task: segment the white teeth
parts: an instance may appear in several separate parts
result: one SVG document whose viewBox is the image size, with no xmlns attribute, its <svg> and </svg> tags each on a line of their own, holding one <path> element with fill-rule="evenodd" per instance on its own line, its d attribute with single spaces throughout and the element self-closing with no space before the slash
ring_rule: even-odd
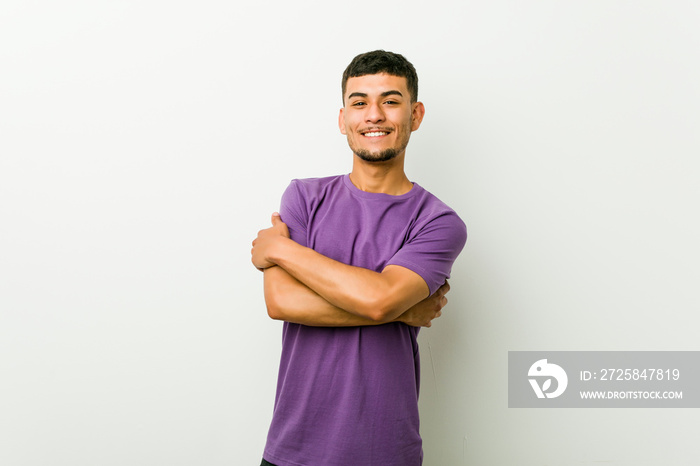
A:
<svg viewBox="0 0 700 466">
<path fill-rule="evenodd" d="M 385 132 L 371 132 L 363 134 L 368 137 L 376 137 L 383 136 L 387 134 L 389 134 Z"/>
</svg>

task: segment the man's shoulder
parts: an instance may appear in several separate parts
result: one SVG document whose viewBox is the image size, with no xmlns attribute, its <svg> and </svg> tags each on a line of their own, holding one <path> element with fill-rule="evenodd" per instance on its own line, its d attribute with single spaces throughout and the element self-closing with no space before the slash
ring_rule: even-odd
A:
<svg viewBox="0 0 700 466">
<path fill-rule="evenodd" d="M 336 190 L 343 185 L 343 178 L 347 175 L 335 175 L 335 176 L 304 178 L 298 178 L 292 179 L 288 188 L 295 191 L 304 198 L 310 198 L 323 197 L 327 194 Z"/>
<path fill-rule="evenodd" d="M 455 210 L 448 205 L 435 195 L 420 185 L 421 195 L 424 213 L 430 216 L 453 215 L 459 218 Z M 414 184 L 418 186 L 416 182 Z"/>
<path fill-rule="evenodd" d="M 300 178 L 296 178 L 291 181 L 292 184 L 297 184 L 301 186 L 310 188 L 321 187 L 338 183 L 342 182 L 342 178 L 346 175 L 333 175 L 335 176 L 320 177 Z"/>
</svg>

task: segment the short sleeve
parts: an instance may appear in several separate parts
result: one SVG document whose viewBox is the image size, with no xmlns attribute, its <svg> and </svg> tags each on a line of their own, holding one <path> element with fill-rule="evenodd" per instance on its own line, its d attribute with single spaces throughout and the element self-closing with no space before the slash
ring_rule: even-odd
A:
<svg viewBox="0 0 700 466">
<path fill-rule="evenodd" d="M 308 213 L 305 200 L 300 191 L 301 187 L 297 179 L 292 181 L 285 191 L 282 196 L 280 208 L 280 215 L 281 219 L 287 226 L 289 230 L 291 239 L 303 246 L 307 246 Z"/>
<path fill-rule="evenodd" d="M 388 261 L 386 265 L 398 265 L 410 269 L 422 277 L 428 285 L 431 296 L 450 277 L 451 269 L 454 262 L 466 243 L 467 235 L 466 226 L 456 213 L 452 211 L 447 211 L 436 217 L 429 220 L 412 234 L 398 252 Z"/>
</svg>

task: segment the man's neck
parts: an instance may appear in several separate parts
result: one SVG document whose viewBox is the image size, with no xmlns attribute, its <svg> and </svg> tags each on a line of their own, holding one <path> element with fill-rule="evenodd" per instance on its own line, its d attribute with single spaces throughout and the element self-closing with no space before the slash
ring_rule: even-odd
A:
<svg viewBox="0 0 700 466">
<path fill-rule="evenodd" d="M 393 195 L 401 195 L 410 191 L 413 186 L 404 171 L 403 157 L 398 157 L 386 162 L 367 162 L 354 155 L 353 163 L 353 167 L 350 177 L 351 182 L 360 190 L 373 193 L 381 193 Z"/>
</svg>

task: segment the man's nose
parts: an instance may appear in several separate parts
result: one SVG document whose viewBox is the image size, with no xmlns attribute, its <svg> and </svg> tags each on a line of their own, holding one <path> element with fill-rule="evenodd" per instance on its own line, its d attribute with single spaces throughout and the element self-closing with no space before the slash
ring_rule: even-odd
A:
<svg viewBox="0 0 700 466">
<path fill-rule="evenodd" d="M 367 112 L 365 116 L 367 122 L 377 123 L 378 122 L 384 121 L 385 117 L 384 113 L 380 105 L 376 104 L 370 104 L 367 109 Z"/>
</svg>

